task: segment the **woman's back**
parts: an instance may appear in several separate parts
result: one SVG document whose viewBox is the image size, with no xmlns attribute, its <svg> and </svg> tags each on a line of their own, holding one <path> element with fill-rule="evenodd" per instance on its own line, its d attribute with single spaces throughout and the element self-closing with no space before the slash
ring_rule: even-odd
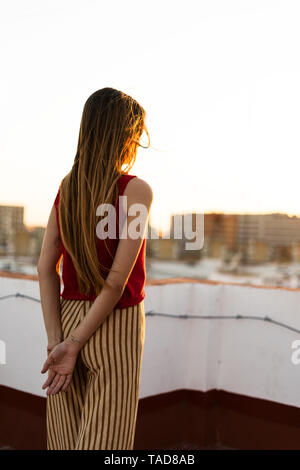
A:
<svg viewBox="0 0 300 470">
<path fill-rule="evenodd" d="M 142 301 L 145 297 L 145 291 L 144 291 L 146 275 L 145 260 L 146 242 L 146 238 L 144 238 L 135 263 L 129 277 L 122 296 L 116 306 L 116 308 L 123 308 L 135 305 Z M 62 278 L 64 287 L 60 297 L 65 299 L 78 300 L 95 300 L 96 296 L 94 289 L 92 287 L 89 296 L 80 292 L 78 284 L 76 271 L 70 255 L 66 250 L 61 239 L 59 219 L 58 213 L 60 198 L 60 188 L 54 202 L 56 213 L 56 217 L 61 243 L 61 248 L 63 256 L 63 261 Z M 118 246 L 119 240 L 119 197 L 118 198 L 115 206 L 116 212 L 116 238 L 107 238 L 105 241 L 97 237 L 97 246 L 98 258 L 101 264 L 110 269 Z M 123 196 L 128 183 L 134 178 L 137 178 L 136 175 L 122 174 L 118 180 L 118 195 Z M 99 265 L 99 269 L 105 279 L 108 271 L 103 270 Z"/>
</svg>

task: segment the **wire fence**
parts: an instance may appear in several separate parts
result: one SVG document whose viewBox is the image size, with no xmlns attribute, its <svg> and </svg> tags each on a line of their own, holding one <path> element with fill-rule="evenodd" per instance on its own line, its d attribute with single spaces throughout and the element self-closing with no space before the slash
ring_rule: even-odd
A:
<svg viewBox="0 0 300 470">
<path fill-rule="evenodd" d="M 288 330 L 298 333 L 300 333 L 300 329 L 294 327 L 283 322 L 277 321 L 266 315 L 264 316 L 252 315 L 254 316 L 237 314 L 235 315 L 196 315 L 180 314 L 178 315 L 158 312 L 152 310 L 145 312 L 145 316 L 157 316 L 173 318 L 178 319 L 191 319 L 214 320 L 240 320 L 261 321 L 276 325 Z M 0 297 L 0 301 L 5 300 L 11 298 L 22 298 L 34 301 L 35 302 L 41 303 L 40 299 L 28 295 L 22 294 L 17 292 L 17 293 L 5 295 Z"/>
</svg>

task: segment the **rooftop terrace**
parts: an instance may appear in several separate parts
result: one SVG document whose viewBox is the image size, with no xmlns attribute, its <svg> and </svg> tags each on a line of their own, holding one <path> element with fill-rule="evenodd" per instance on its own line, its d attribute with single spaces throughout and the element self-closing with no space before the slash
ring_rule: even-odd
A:
<svg viewBox="0 0 300 470">
<path fill-rule="evenodd" d="M 292 342 L 300 339 L 300 289 L 258 286 L 179 278 L 147 281 L 145 302 L 146 322 L 146 333 L 135 444 L 135 449 L 296 449 L 300 448 L 300 366 L 292 362 Z M 0 339 L 6 350 L 6 364 L 0 364 L 0 446 L 9 446 L 15 449 L 45 449 L 45 392 L 40 388 L 45 378 L 39 373 L 45 358 L 46 339 L 39 297 L 39 288 L 36 276 L 17 275 L 0 272 Z"/>
</svg>

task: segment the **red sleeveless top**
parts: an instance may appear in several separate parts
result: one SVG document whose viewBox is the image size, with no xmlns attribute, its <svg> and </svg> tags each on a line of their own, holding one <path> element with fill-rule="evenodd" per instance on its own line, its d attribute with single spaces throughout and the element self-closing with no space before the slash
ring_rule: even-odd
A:
<svg viewBox="0 0 300 470">
<path fill-rule="evenodd" d="M 145 298 L 145 281 L 146 277 L 145 258 L 146 238 L 144 238 L 137 259 L 129 277 L 122 296 L 114 308 L 123 308 L 136 305 Z M 79 290 L 76 271 L 71 258 L 63 245 L 61 237 L 58 213 L 60 194 L 60 188 L 54 202 L 56 213 L 56 217 L 63 259 L 62 279 L 64 288 L 62 293 L 60 294 L 62 298 L 76 300 L 90 300 L 94 301 L 97 297 L 92 286 L 89 295 L 82 294 Z M 97 248 L 99 261 L 106 267 L 111 268 L 113 260 L 119 241 L 118 237 L 119 233 L 119 197 L 115 205 L 116 213 L 116 239 L 106 238 L 106 242 L 112 255 L 108 254 L 104 241 L 97 237 Z M 118 186 L 119 196 L 123 194 L 127 184 L 135 175 L 122 174 L 117 182 Z M 108 271 L 104 271 L 99 265 L 99 270 L 104 278 L 108 276 Z"/>
</svg>

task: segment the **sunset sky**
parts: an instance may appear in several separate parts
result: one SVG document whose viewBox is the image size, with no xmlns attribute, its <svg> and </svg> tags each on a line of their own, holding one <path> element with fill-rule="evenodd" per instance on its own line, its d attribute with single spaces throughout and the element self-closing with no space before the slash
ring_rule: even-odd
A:
<svg viewBox="0 0 300 470">
<path fill-rule="evenodd" d="M 190 211 L 263 212 L 274 211 L 300 215 L 299 173 L 300 139 L 300 67 L 299 58 L 300 36 L 300 2 L 287 0 L 204 0 L 153 0 L 149 2 L 134 0 L 50 0 L 11 0 L 1 4 L 0 28 L 1 42 L 1 140 L 0 204 L 25 205 L 25 223 L 29 225 L 45 225 L 61 179 L 70 170 L 75 155 L 82 109 L 88 96 L 96 90 L 108 86 L 120 89 L 136 98 L 146 110 L 152 149 L 139 149 L 136 165 L 131 172 L 146 180 L 153 188 L 152 224 L 164 228 L 168 227 L 170 214 Z"/>
</svg>

